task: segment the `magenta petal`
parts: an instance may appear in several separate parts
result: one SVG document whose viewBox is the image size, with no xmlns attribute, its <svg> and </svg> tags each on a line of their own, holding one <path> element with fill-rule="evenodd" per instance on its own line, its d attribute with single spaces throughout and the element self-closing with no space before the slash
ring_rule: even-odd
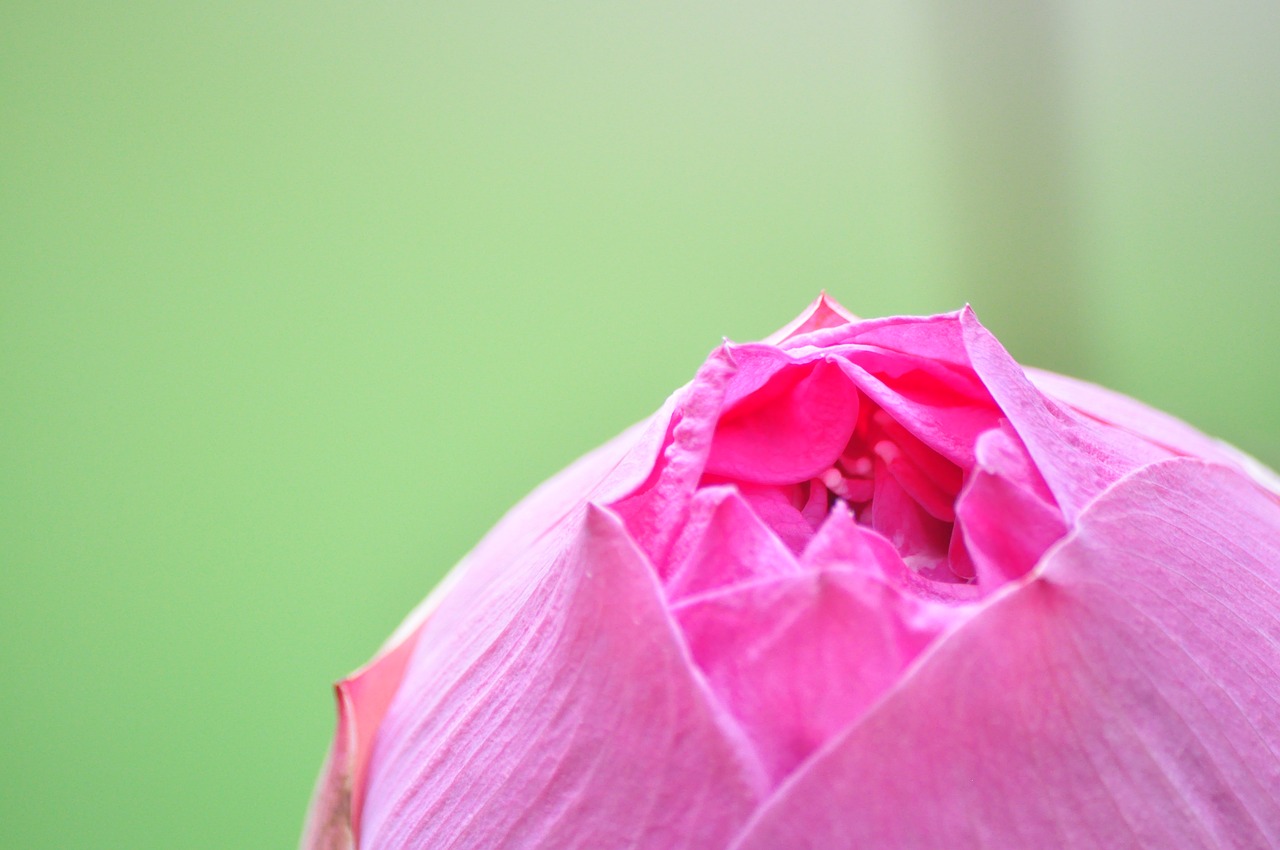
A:
<svg viewBox="0 0 1280 850">
<path fill-rule="evenodd" d="M 717 426 L 705 472 L 742 481 L 771 484 L 789 484 L 817 477 L 830 468 L 841 454 L 852 433 L 858 410 L 858 392 L 838 365 L 823 359 L 811 364 L 785 366 L 772 375 L 765 385 L 727 410 Z"/>
<path fill-rule="evenodd" d="M 1074 518 L 1086 504 L 1119 478 L 1143 465 L 1168 458 L 1170 453 L 1145 440 L 1118 429 L 1103 427 L 1050 400 L 1033 385 L 1025 373 L 1000 344 L 979 322 L 971 310 L 966 307 L 960 319 L 973 367 L 1008 418 L 1043 476 L 1068 521 Z"/>
<path fill-rule="evenodd" d="M 672 601 L 749 580 L 775 577 L 798 572 L 799 566 L 791 552 L 783 543 L 760 519 L 737 491 L 731 487 L 711 487 L 699 491 L 691 505 L 689 519 L 673 550 L 671 573 L 666 582 L 667 598 Z"/>
<path fill-rule="evenodd" d="M 883 462 L 876 459 L 875 493 L 870 508 L 869 524 L 877 532 L 890 541 L 913 570 L 941 578 L 951 535 L 951 526 L 928 513 L 911 497 L 894 476 L 885 469 Z"/>
<path fill-rule="evenodd" d="M 970 366 L 962 344 L 960 323 L 956 315 L 944 315 L 910 322 L 884 323 L 865 322 L 851 327 L 858 330 L 855 344 L 843 345 L 831 351 L 841 354 L 839 362 L 856 385 L 907 431 L 955 464 L 965 468 L 972 463 L 974 442 L 979 434 L 995 425 L 1000 413 L 989 392 Z"/>
<path fill-rule="evenodd" d="M 629 533 L 662 573 L 666 572 L 670 548 L 682 527 L 688 507 L 702 474 L 727 391 L 738 376 L 738 368 L 726 348 L 722 347 L 711 354 L 691 383 L 673 396 L 668 405 L 675 408 L 675 412 L 651 418 L 650 423 L 661 422 L 665 430 L 664 445 L 659 461 L 651 467 L 647 480 L 637 488 L 613 488 L 612 497 L 592 500 L 609 507 L 622 517 Z"/>
<path fill-rule="evenodd" d="M 410 847 L 488 850 L 628 847 L 657 849 L 722 847 L 758 803 L 762 779 L 757 763 L 692 669 L 649 564 L 614 514 L 590 507 L 587 514 L 548 534 L 504 570 L 492 588 L 458 588 L 427 620 L 402 684 L 381 726 L 371 767 L 360 841 L 362 850 L 402 850 Z"/>
<path fill-rule="evenodd" d="M 813 571 L 828 569 L 844 570 L 875 578 L 895 586 L 902 586 L 904 573 L 908 568 L 890 541 L 868 528 L 857 523 L 846 503 L 838 502 L 833 505 L 827 519 L 809 542 L 802 555 L 801 568 Z"/>
<path fill-rule="evenodd" d="M 904 595 L 877 575 L 878 567 L 869 564 L 867 569 L 834 569 L 813 571 L 738 587 L 692 601 L 675 609 L 694 656 L 718 696 L 739 721 L 756 747 L 773 783 L 779 782 L 800 762 L 858 716 L 887 690 L 911 661 L 946 624 L 957 608 Z"/>
<path fill-rule="evenodd" d="M 978 442 L 977 463 L 958 501 L 956 510 L 968 557 L 979 583 L 989 591 L 1030 571 L 1051 544 L 1066 534 L 1068 528 L 1044 483 L 1017 438 L 1010 433 L 1007 426 L 983 433 Z"/>
<path fill-rule="evenodd" d="M 1273 686 L 1280 674 L 1280 504 L 1237 471 L 1185 459 L 1142 468 L 1107 491 L 1083 512 L 1074 533 L 1048 555 L 1034 579 L 995 596 L 982 611 L 931 648 L 885 700 L 794 775 L 762 809 L 733 846 L 737 850 L 896 848 L 1280 848 L 1280 698 Z"/>
<path fill-rule="evenodd" d="M 801 489 L 800 484 L 787 487 L 739 483 L 737 487 L 742 497 L 751 509 L 792 552 L 798 554 L 812 537 L 816 526 L 804 512 L 804 506 L 797 506 L 796 501 Z"/>
</svg>

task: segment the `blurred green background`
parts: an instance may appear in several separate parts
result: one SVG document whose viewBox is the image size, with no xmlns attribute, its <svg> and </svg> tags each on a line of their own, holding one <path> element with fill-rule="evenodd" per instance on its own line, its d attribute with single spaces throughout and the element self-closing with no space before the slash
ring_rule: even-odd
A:
<svg viewBox="0 0 1280 850">
<path fill-rule="evenodd" d="M 969 301 L 1018 358 L 1119 387 L 1280 464 L 1280 5 L 1260 2 L 911 2 L 881 5 L 757 1 L 745 3 L 80 3 L 7 1 L 0 9 L 0 732 L 0 847 L 290 848 L 333 726 L 329 684 L 364 661 L 441 574 L 532 485 L 660 404 L 721 338 L 755 339 L 787 321 L 824 287 L 860 315 L 949 310 Z"/>
</svg>

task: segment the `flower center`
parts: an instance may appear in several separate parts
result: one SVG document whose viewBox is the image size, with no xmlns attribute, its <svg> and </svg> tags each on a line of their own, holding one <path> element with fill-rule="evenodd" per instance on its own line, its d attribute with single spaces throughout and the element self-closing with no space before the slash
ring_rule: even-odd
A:
<svg viewBox="0 0 1280 850">
<path fill-rule="evenodd" d="M 742 428 L 753 433 L 748 450 L 736 433 L 724 433 L 740 440 L 733 467 L 722 463 L 703 476 L 699 486 L 735 485 L 763 521 L 797 554 L 801 553 L 837 502 L 844 502 L 860 524 L 881 534 L 893 544 L 907 565 L 924 577 L 945 582 L 969 581 L 973 573 L 965 569 L 962 552 L 954 565 L 950 557 L 955 536 L 956 502 L 966 478 L 961 468 L 925 443 L 862 392 L 854 390 L 841 423 L 827 423 L 818 441 L 831 446 L 816 465 L 800 465 L 789 479 L 776 471 L 788 467 L 777 459 L 787 448 L 785 436 L 761 436 L 778 430 L 775 422 L 768 429 Z M 820 419 L 824 410 L 798 420 Z"/>
</svg>

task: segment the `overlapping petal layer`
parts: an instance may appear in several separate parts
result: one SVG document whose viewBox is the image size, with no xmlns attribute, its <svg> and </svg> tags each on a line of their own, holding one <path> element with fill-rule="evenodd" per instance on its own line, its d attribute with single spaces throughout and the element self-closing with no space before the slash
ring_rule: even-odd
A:
<svg viewBox="0 0 1280 850">
<path fill-rule="evenodd" d="M 648 564 L 614 516 L 594 508 L 550 538 L 541 539 L 513 568 L 523 579 L 474 608 L 441 607 L 424 627 L 415 655 L 385 720 L 372 760 L 359 846 L 368 850 L 415 848 L 624 847 L 658 850 L 723 846 L 757 804 L 764 787 L 758 761 L 695 675 Z"/>
<path fill-rule="evenodd" d="M 1082 512 L 1077 528 L 1029 579 L 990 600 L 985 609 L 943 640 L 863 719 L 807 764 L 768 802 L 734 845 L 735 850 L 879 848 L 1262 848 L 1280 846 L 1280 608 L 1280 505 L 1243 475 L 1194 460 L 1175 460 L 1144 468 L 1118 483 Z"/>
</svg>

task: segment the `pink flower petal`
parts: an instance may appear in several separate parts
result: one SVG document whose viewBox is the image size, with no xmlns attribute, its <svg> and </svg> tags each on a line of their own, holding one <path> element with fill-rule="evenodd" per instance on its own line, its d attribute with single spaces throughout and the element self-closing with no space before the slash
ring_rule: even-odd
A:
<svg viewBox="0 0 1280 850">
<path fill-rule="evenodd" d="M 978 435 L 994 426 L 1002 414 L 972 369 L 955 368 L 921 355 L 855 347 L 844 347 L 839 362 L 852 381 L 906 431 L 952 463 L 964 468 L 973 464 L 973 449 Z M 951 346 L 947 336 L 956 322 L 939 319 L 932 327 L 944 347 Z"/>
<path fill-rule="evenodd" d="M 735 488 L 721 486 L 701 489 L 694 497 L 683 535 L 673 548 L 672 571 L 666 583 L 667 598 L 672 601 L 750 580 L 776 577 L 800 571 L 796 559 L 783 543 L 757 516 Z"/>
<path fill-rule="evenodd" d="M 1085 381 L 1042 370 L 1027 368 L 1027 375 L 1041 391 L 1093 419 L 1131 432 L 1174 453 L 1203 459 L 1242 469 L 1271 490 L 1280 492 L 1280 477 L 1251 456 L 1228 444 L 1208 436 L 1175 417 L 1122 394 Z"/>
<path fill-rule="evenodd" d="M 974 368 L 1010 421 L 1044 478 L 1068 521 L 1072 520 L 1087 503 L 1122 476 L 1143 465 L 1168 458 L 1170 453 L 1146 441 L 1118 429 L 1103 427 L 1052 401 L 1039 391 L 996 339 L 979 322 L 971 310 L 966 307 L 960 318 L 965 340 Z"/>
<path fill-rule="evenodd" d="M 979 438 L 976 465 L 957 503 L 959 526 L 974 574 L 984 588 L 991 590 L 1030 571 L 1053 542 L 1066 535 L 1067 527 L 1043 480 L 1031 462 L 1024 448 L 1006 423 L 1003 427 L 990 430 Z"/>
<path fill-rule="evenodd" d="M 817 525 L 806 513 L 807 505 L 796 505 L 803 485 L 778 486 L 738 483 L 736 487 L 753 512 L 783 543 L 791 552 L 799 554 L 812 537 Z"/>
<path fill-rule="evenodd" d="M 823 292 L 794 320 L 765 339 L 768 344 L 785 347 L 797 338 L 814 331 L 840 326 L 855 321 L 856 317 L 827 294 Z"/>
<path fill-rule="evenodd" d="M 411 847 L 487 850 L 625 847 L 658 849 L 722 847 L 758 803 L 763 780 L 758 763 L 729 718 L 711 700 L 675 630 L 651 566 L 612 513 L 592 508 L 546 534 L 486 587 L 459 587 L 428 619 L 401 686 L 383 722 L 371 766 L 360 840 L 362 850 L 400 850 Z"/>
<path fill-rule="evenodd" d="M 991 598 L 986 607 L 929 650 L 886 698 L 791 777 L 732 845 L 737 850 L 896 848 L 1274 848 L 1280 845 L 1280 701 L 1273 685 L 1280 676 L 1280 504 L 1246 477 L 1228 468 L 1180 459 L 1149 466 L 1116 483 L 1081 514 L 1077 528 L 1027 581 Z"/>
<path fill-rule="evenodd" d="M 359 815 L 364 794 L 369 757 L 377 731 L 398 687 L 406 665 L 415 645 L 418 632 L 414 633 L 357 672 L 335 686 L 339 720 L 334 742 L 315 790 L 301 845 L 304 850 L 350 850 L 355 846 L 354 837 L 359 831 Z"/>
<path fill-rule="evenodd" d="M 943 580 L 952 579 L 945 565 L 952 530 L 950 524 L 938 519 L 925 510 L 886 469 L 883 461 L 877 460 L 874 495 L 870 505 L 869 526 L 891 542 L 912 570 Z"/>
<path fill-rule="evenodd" d="M 710 355 L 691 383 L 673 396 L 675 411 L 667 416 L 667 432 L 662 452 L 642 485 L 634 488 L 613 488 L 614 498 L 599 498 L 596 503 L 607 505 L 621 516 L 630 534 L 663 575 L 668 571 L 669 550 L 684 524 L 688 508 L 704 469 L 707 454 L 728 390 L 739 376 L 738 366 L 724 346 Z"/>
<path fill-rule="evenodd" d="M 675 611 L 695 658 L 718 696 L 737 718 L 756 747 L 774 784 L 782 780 L 796 765 L 854 719 L 885 692 L 917 654 L 945 627 L 964 614 L 958 607 L 909 596 L 893 585 L 886 576 L 899 573 L 900 561 L 890 548 L 886 555 L 898 564 L 878 564 L 887 551 L 861 538 L 874 536 L 856 526 L 846 510 L 834 511 L 805 560 L 822 562 L 822 568 L 767 581 L 758 581 L 677 605 Z"/>
<path fill-rule="evenodd" d="M 376 732 L 399 685 L 409 656 L 426 620 L 457 585 L 482 585 L 531 545 L 536 537 L 575 511 L 580 511 L 588 499 L 606 500 L 620 497 L 639 486 L 650 473 L 659 454 L 675 404 L 674 396 L 658 413 L 585 456 L 537 488 L 509 512 L 485 538 L 405 620 L 370 663 L 335 687 L 340 722 L 313 796 L 301 846 L 306 850 L 348 850 L 358 834 L 368 766 Z"/>
<path fill-rule="evenodd" d="M 791 365 L 778 370 L 762 387 L 724 412 L 717 426 L 705 472 L 741 481 L 771 484 L 795 483 L 820 476 L 839 458 L 852 433 L 858 411 L 858 394 L 839 366 L 822 359 L 811 364 Z"/>
</svg>

